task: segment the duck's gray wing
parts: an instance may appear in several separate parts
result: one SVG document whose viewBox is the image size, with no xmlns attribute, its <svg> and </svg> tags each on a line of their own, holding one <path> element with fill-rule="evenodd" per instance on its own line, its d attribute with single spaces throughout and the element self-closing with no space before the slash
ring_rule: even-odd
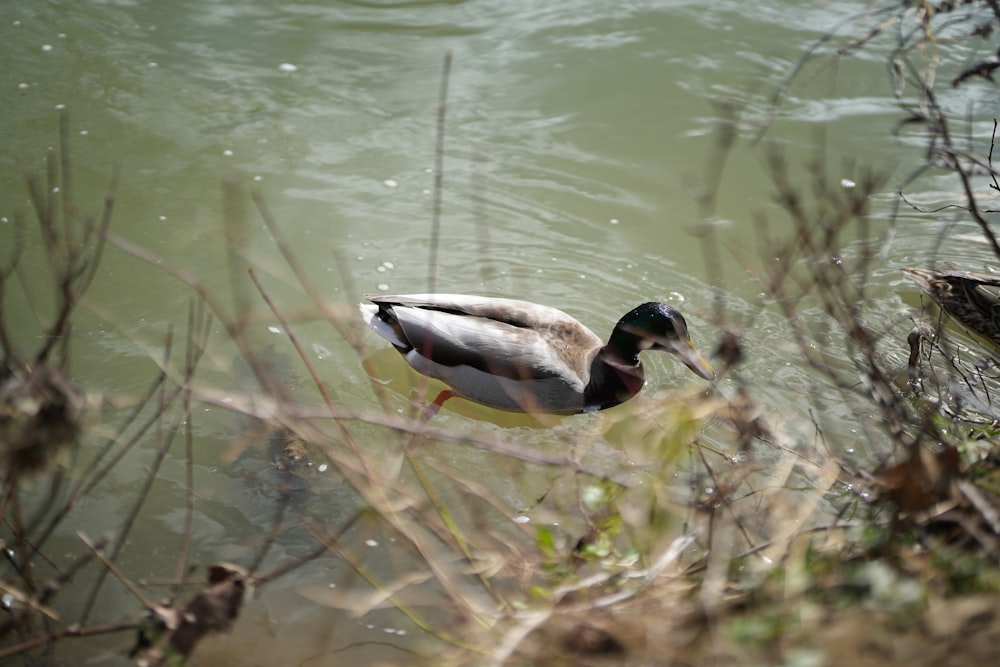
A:
<svg viewBox="0 0 1000 667">
<path fill-rule="evenodd" d="M 521 300 L 460 294 L 409 294 L 407 295 L 364 295 L 368 300 L 383 307 L 396 305 L 467 315 L 503 323 L 522 328 L 532 328 L 541 330 L 557 326 L 568 328 L 580 328 L 585 334 L 590 344 L 601 339 L 568 314 L 556 308 Z"/>
<path fill-rule="evenodd" d="M 570 366 L 542 332 L 485 318 L 396 305 L 393 310 L 408 342 L 420 356 L 435 364 L 451 367 L 465 365 L 496 376 L 519 380 L 530 380 L 560 378 L 569 385 L 582 389 L 588 379 L 581 376 L 580 369 Z"/>
</svg>

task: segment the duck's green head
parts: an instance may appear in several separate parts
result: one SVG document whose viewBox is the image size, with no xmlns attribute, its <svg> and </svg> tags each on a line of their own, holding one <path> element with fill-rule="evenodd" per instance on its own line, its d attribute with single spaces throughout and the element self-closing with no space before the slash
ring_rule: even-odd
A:
<svg viewBox="0 0 1000 667">
<path fill-rule="evenodd" d="M 645 350 L 660 350 L 668 352 L 676 356 L 691 370 L 704 379 L 712 380 L 716 377 L 714 369 L 701 355 L 694 346 L 689 334 L 685 319 L 678 310 L 666 304 L 654 302 L 647 302 L 635 308 L 621 318 L 612 335 L 608 345 L 626 359 L 637 359 L 638 353 Z"/>
</svg>

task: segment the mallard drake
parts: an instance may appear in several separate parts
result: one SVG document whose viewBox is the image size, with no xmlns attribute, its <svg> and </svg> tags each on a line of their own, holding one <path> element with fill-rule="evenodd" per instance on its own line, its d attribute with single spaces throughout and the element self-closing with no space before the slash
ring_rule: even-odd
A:
<svg viewBox="0 0 1000 667">
<path fill-rule="evenodd" d="M 903 271 L 947 313 L 966 328 L 1000 348 L 1000 276 L 962 271 L 938 271 L 904 267 Z"/>
<path fill-rule="evenodd" d="M 521 300 L 450 294 L 417 294 L 391 296 L 365 295 L 374 305 L 361 304 L 362 315 L 370 326 L 397 349 L 417 372 L 444 381 L 456 395 L 487 406 L 506 411 L 557 414 L 570 414 L 605 409 L 619 404 L 638 394 L 644 383 L 644 372 L 638 355 L 645 350 L 663 350 L 675 355 L 702 379 L 713 380 L 716 373 L 693 346 L 684 317 L 672 306 L 651 302 L 639 305 L 621 318 L 606 344 L 588 328 L 561 310 Z"/>
</svg>

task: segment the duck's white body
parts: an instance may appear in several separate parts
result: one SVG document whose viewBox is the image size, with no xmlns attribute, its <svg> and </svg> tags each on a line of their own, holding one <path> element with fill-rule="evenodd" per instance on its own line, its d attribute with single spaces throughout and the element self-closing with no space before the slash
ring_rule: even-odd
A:
<svg viewBox="0 0 1000 667">
<path fill-rule="evenodd" d="M 569 414 L 612 406 L 634 396 L 642 387 L 645 379 L 637 355 L 641 349 L 667 349 L 683 357 L 683 362 L 704 377 L 715 377 L 709 365 L 693 350 L 680 314 L 661 304 L 643 304 L 666 308 L 680 318 L 681 336 L 655 338 L 651 332 L 648 336 L 619 331 L 622 321 L 612 335 L 641 341 L 629 352 L 605 344 L 595 333 L 561 310 L 520 300 L 452 294 L 419 294 L 396 296 L 367 296 L 375 305 L 360 305 L 365 320 L 379 335 L 391 342 L 417 372 L 441 380 L 459 395 L 490 407 L 511 411 Z"/>
</svg>

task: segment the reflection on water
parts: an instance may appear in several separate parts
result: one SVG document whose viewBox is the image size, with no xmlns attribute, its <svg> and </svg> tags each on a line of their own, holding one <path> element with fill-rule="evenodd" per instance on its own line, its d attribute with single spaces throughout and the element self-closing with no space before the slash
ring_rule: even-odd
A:
<svg viewBox="0 0 1000 667">
<path fill-rule="evenodd" d="M 235 172 L 262 191 L 305 273 L 332 302 L 343 303 L 366 291 L 417 292 L 427 284 L 434 137 L 442 56 L 454 52 L 447 117 L 442 231 L 437 289 L 526 298 L 571 312 L 604 336 L 623 311 L 645 300 L 680 302 L 702 348 L 715 342 L 711 315 L 720 289 L 727 314 L 746 322 L 746 373 L 759 377 L 759 401 L 805 414 L 816 390 L 776 314 L 755 307 L 760 291 L 742 267 L 756 251 L 754 216 L 771 209 L 760 153 L 741 145 L 729 156 L 715 213 L 725 248 L 720 266 L 708 266 L 696 230 L 698 189 L 710 180 L 719 100 L 758 110 L 806 44 L 853 9 L 853 2 L 800 7 L 773 0 L 746 12 L 745 3 L 612 3 L 575 0 L 565 3 L 506 2 L 194 3 L 6 3 L 1 85 L 7 96 L 0 167 L 3 225 L 27 202 L 22 176 L 53 142 L 57 106 L 71 110 L 78 199 L 100 203 L 112 165 L 123 165 L 113 230 L 197 278 L 213 295 L 229 293 L 220 181 Z M 359 620 L 339 610 L 365 591 L 353 569 L 327 555 L 261 592 L 231 636 L 205 644 L 205 664 L 365 664 L 378 660 L 405 662 L 421 631 L 395 609 L 376 609 Z M 169 325 L 184 323 L 190 291 L 176 279 L 121 252 L 108 252 L 75 331 L 74 377 L 126 403 L 144 388 Z M 226 408 L 208 405 L 195 412 L 197 501 L 192 561 L 252 560 L 283 505 L 262 443 L 243 443 L 232 469 L 222 463 L 246 428 Z M 852 64 L 818 99 L 796 90 L 766 139 L 806 157 L 822 142 L 834 165 L 842 154 L 892 171 L 913 156 L 887 132 L 896 119 L 879 60 Z M 365 359 L 331 326 L 313 320 L 296 329 L 324 385 L 351 410 L 379 410 L 368 375 L 388 384 L 390 412 L 406 410 L 416 382 L 393 352 Z M 171 453 L 147 504 L 154 519 L 138 526 L 131 542 L 153 545 L 122 567 L 143 563 L 138 577 L 170 570 L 182 522 L 185 470 L 183 455 Z M 437 464 L 512 507 L 529 511 L 553 483 L 550 472 L 517 466 L 500 469 L 487 451 L 456 446 L 439 451 Z M 521 445 L 557 452 L 601 429 L 591 415 L 540 424 L 527 417 L 498 417 L 460 403 L 440 415 L 441 428 L 506 434 Z M 266 227 L 251 215 L 247 255 L 284 313 L 316 308 L 281 262 Z M 119 526 L 146 460 L 127 460 L 89 497 L 78 527 L 98 535 Z M 336 525 L 354 512 L 358 497 L 335 474 L 310 466 L 303 474 L 308 492 L 294 491 L 303 512 Z M 424 562 L 417 554 L 399 552 L 373 522 L 360 521 L 345 538 L 372 571 L 399 575 Z M 895 265 L 919 264 L 932 242 L 917 219 L 890 250 L 881 298 L 887 311 L 902 310 Z M 234 351 L 224 342 L 211 343 L 202 382 L 221 391 L 248 389 L 231 378 Z M 315 543 L 309 530 L 292 522 L 271 545 L 267 564 L 301 556 Z M 666 385 L 684 382 L 670 363 L 650 359 L 650 380 Z M 291 392 L 312 392 L 306 368 L 293 361 Z M 851 408 L 831 400 L 826 424 L 852 421 Z M 354 437 L 380 448 L 384 432 L 359 426 Z M 108 585 L 108 609 L 133 605 L 129 596 Z M 272 340 L 285 344 L 282 328 L 270 321 Z M 29 304 L 20 303 L 16 315 L 30 322 Z M 928 204 L 955 196 L 929 191 Z M 710 267 L 723 283 L 707 284 Z"/>
</svg>

